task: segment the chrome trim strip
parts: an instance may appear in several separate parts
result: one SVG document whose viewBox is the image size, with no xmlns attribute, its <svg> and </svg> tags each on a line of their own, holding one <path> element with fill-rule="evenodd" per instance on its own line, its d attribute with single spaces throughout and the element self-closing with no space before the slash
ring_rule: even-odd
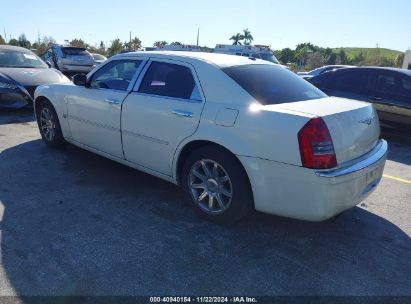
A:
<svg viewBox="0 0 411 304">
<path fill-rule="evenodd" d="M 164 145 L 169 145 L 169 142 L 168 142 L 164 140 L 159 139 L 144 135 L 127 130 L 124 130 L 122 131 L 123 135 L 127 135 L 139 138 L 150 141 L 156 143 Z"/>
<path fill-rule="evenodd" d="M 118 129 L 114 127 L 108 125 L 102 124 L 85 119 L 76 116 L 70 115 L 66 116 L 70 119 L 75 120 L 79 122 L 85 123 L 94 126 L 99 127 L 112 131 L 119 133 L 120 133 L 120 129 Z"/>
<path fill-rule="evenodd" d="M 388 143 L 384 140 L 380 140 L 376 147 L 373 151 L 378 150 L 369 157 L 350 166 L 334 170 L 324 171 L 318 171 L 314 174 L 320 177 L 330 178 L 334 178 L 343 176 L 348 175 L 353 173 L 364 169 L 376 163 L 386 156 L 388 148 Z"/>
<path fill-rule="evenodd" d="M 189 99 L 185 99 L 174 97 L 164 96 L 152 94 L 142 93 L 133 91 L 129 93 L 133 95 L 147 96 L 148 97 L 153 97 L 163 99 L 174 100 L 186 102 L 191 103 L 202 103 L 202 101 Z"/>
</svg>

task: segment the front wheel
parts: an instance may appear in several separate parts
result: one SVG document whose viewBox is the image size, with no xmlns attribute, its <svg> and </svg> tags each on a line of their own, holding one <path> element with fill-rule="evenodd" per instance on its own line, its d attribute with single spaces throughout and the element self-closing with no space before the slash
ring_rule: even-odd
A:
<svg viewBox="0 0 411 304">
<path fill-rule="evenodd" d="M 45 143 L 53 147 L 59 147 L 57 148 L 63 147 L 66 143 L 62 134 L 61 127 L 58 118 L 57 114 L 53 106 L 48 101 L 44 101 L 39 104 L 37 111 L 37 121 L 40 133 Z"/>
<path fill-rule="evenodd" d="M 182 174 L 182 184 L 185 195 L 190 204 L 200 216 L 211 221 L 221 223 L 233 223 L 244 217 L 252 207 L 252 193 L 248 178 L 240 162 L 232 154 L 225 150 L 217 147 L 207 146 L 198 149 L 191 154 L 186 161 L 183 167 Z"/>
</svg>

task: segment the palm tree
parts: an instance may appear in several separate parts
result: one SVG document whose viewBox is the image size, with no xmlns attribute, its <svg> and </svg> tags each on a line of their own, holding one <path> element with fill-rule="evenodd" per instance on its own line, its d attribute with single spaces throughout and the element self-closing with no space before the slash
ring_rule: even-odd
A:
<svg viewBox="0 0 411 304">
<path fill-rule="evenodd" d="M 244 37 L 241 33 L 237 33 L 237 34 L 232 36 L 229 40 L 233 40 L 233 45 L 241 45 L 241 42 L 240 41 L 244 39 Z"/>
<path fill-rule="evenodd" d="M 243 30 L 243 35 L 242 35 L 244 40 L 244 44 L 246 45 L 250 45 L 254 39 L 252 35 L 251 36 L 251 32 L 247 29 L 249 28 Z"/>
<path fill-rule="evenodd" d="M 153 45 L 153 46 L 158 48 L 162 46 L 164 46 L 168 44 L 167 41 L 156 41 Z"/>
</svg>

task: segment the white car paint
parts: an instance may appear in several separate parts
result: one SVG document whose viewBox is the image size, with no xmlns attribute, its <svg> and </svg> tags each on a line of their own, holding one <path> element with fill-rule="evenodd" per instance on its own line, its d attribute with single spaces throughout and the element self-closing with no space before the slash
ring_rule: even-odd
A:
<svg viewBox="0 0 411 304">
<path fill-rule="evenodd" d="M 263 212 L 312 221 L 323 220 L 357 204 L 371 193 L 380 180 L 384 166 L 387 146 L 385 142 L 379 140 L 379 123 L 371 104 L 336 98 L 329 98 L 265 106 L 257 104 L 254 98 L 223 72 L 221 68 L 233 66 L 256 64 L 273 64 L 260 60 L 252 60 L 243 57 L 218 54 L 161 51 L 161 52 L 128 53 L 115 56 L 89 73 L 89 77 L 110 61 L 124 59 L 173 62 L 190 68 L 201 95 L 201 101 L 159 97 L 138 93 L 137 89 L 146 70 L 141 66 L 133 79 L 127 92 L 82 87 L 71 84 L 42 86 L 35 91 L 36 102 L 41 98 L 47 98 L 56 109 L 64 138 L 71 143 L 106 157 L 177 184 L 179 183 L 178 168 L 180 154 L 187 145 L 195 141 L 207 141 L 223 146 L 237 157 L 248 174 L 254 198 L 255 209 Z M 329 170 L 315 170 L 302 167 L 297 134 L 310 119 L 318 116 L 323 118 L 331 133 L 337 158 L 337 167 Z M 374 117 L 369 124 L 360 124 L 361 119 Z M 175 115 L 176 112 L 190 113 L 189 117 Z"/>
</svg>

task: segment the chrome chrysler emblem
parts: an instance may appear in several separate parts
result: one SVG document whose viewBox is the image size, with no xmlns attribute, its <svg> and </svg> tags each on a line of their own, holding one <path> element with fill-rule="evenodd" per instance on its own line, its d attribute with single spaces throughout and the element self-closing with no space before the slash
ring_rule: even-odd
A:
<svg viewBox="0 0 411 304">
<path fill-rule="evenodd" d="M 359 122 L 364 124 L 371 125 L 374 119 L 374 116 L 372 116 L 370 117 L 359 121 Z"/>
</svg>

